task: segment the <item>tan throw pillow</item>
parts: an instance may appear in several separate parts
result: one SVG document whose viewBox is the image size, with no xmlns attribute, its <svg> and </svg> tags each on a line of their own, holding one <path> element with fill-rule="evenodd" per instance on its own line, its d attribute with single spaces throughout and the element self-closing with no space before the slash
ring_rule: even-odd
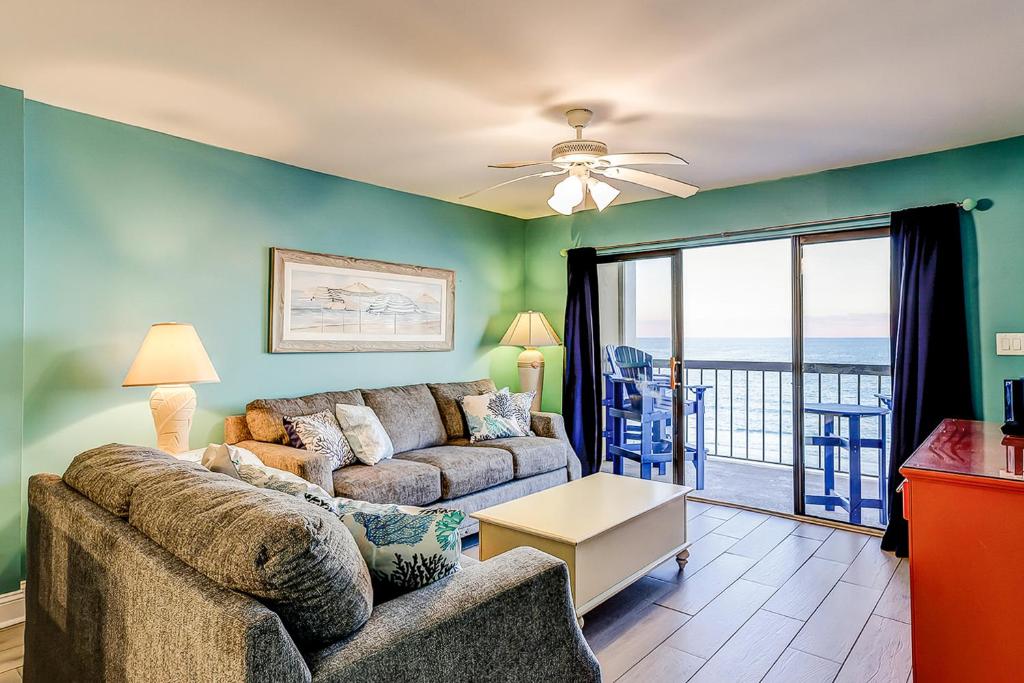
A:
<svg viewBox="0 0 1024 683">
<path fill-rule="evenodd" d="M 356 457 L 365 464 L 373 465 L 382 460 L 390 458 L 394 455 L 394 447 L 390 438 L 374 411 L 370 407 L 338 404 L 336 408 L 337 419 Z"/>
</svg>

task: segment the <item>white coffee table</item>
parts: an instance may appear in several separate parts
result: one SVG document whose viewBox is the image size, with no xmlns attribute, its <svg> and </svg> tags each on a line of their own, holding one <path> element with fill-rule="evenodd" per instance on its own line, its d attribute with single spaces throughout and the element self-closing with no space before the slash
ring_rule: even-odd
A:
<svg viewBox="0 0 1024 683">
<path fill-rule="evenodd" d="M 471 514 L 479 521 L 480 559 L 485 560 L 518 546 L 531 546 L 561 559 L 568 565 L 574 603 L 581 626 L 584 614 L 674 556 L 682 568 L 688 557 L 686 530 L 686 496 L 692 489 L 688 487 L 598 472 L 593 475 Z"/>
</svg>

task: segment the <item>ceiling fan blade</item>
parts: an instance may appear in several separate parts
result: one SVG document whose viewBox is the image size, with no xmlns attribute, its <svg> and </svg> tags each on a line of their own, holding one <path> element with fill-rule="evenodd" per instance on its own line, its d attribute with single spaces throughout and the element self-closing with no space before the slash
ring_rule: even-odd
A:
<svg viewBox="0 0 1024 683">
<path fill-rule="evenodd" d="M 464 199 L 483 192 L 488 191 L 529 178 L 540 177 L 548 177 L 567 173 L 567 169 L 555 170 L 535 173 L 522 176 L 485 188 L 460 196 L 459 199 Z"/>
<path fill-rule="evenodd" d="M 602 161 L 613 167 L 626 165 L 655 164 L 688 165 L 687 161 L 676 155 L 665 152 L 637 152 L 633 153 L 610 154 L 600 157 L 597 161 Z"/>
<path fill-rule="evenodd" d="M 548 161 L 518 161 L 516 162 L 509 162 L 487 165 L 491 168 L 517 168 L 538 165 L 550 165 L 554 162 Z"/>
<path fill-rule="evenodd" d="M 594 170 L 594 172 L 608 177 L 644 186 L 672 195 L 684 198 L 692 196 L 698 192 L 699 187 L 656 174 L 628 168 L 616 167 L 611 167 L 603 170 Z"/>
</svg>

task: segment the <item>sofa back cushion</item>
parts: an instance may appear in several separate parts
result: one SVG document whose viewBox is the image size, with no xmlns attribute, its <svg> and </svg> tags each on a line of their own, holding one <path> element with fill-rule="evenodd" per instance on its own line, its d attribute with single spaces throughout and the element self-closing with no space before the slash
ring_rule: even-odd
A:
<svg viewBox="0 0 1024 683">
<path fill-rule="evenodd" d="M 391 440 L 396 454 L 412 450 L 441 445 L 447 441 L 446 432 L 436 404 L 426 384 L 420 384 L 369 390 L 362 390 L 363 403 L 373 409 Z"/>
<path fill-rule="evenodd" d="M 468 437 L 467 425 L 460 404 L 460 399 L 468 395 L 477 395 L 496 392 L 496 387 L 492 379 L 481 379 L 475 381 L 427 385 L 435 401 L 441 416 L 448 439 L 460 439 Z"/>
<path fill-rule="evenodd" d="M 139 484 L 166 476 L 169 471 L 205 471 L 201 464 L 178 460 L 163 451 L 152 448 L 112 443 L 83 452 L 75 457 L 63 475 L 64 482 L 73 489 L 101 507 L 120 517 L 128 517 L 131 495 Z"/>
<path fill-rule="evenodd" d="M 227 588 L 251 595 L 276 611 L 295 641 L 305 647 L 330 644 L 350 634 L 364 624 L 371 612 L 373 596 L 368 570 L 349 531 L 335 515 L 297 497 L 277 491 L 261 489 L 220 475 L 179 470 L 136 486 L 131 496 L 129 523 L 186 564 Z"/>
<path fill-rule="evenodd" d="M 363 405 L 362 395 L 358 390 L 342 391 L 322 392 L 294 398 L 272 399 L 258 399 L 250 402 L 246 407 L 246 422 L 253 439 L 263 442 L 289 445 L 290 442 L 283 425 L 283 416 L 291 416 L 309 415 L 323 411 L 335 414 L 335 404 Z"/>
</svg>

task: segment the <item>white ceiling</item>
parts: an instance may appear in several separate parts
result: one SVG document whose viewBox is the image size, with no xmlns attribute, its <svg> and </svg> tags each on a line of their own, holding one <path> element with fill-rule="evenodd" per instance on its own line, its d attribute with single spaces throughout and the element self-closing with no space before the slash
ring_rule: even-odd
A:
<svg viewBox="0 0 1024 683">
<path fill-rule="evenodd" d="M 0 26 L 0 83 L 21 89 L 32 99 L 357 180 L 447 200 L 523 173 L 485 168 L 489 162 L 547 158 L 552 143 L 572 136 L 560 113 L 570 106 L 587 106 L 597 113 L 588 135 L 606 141 L 612 151 L 672 151 L 692 164 L 665 173 L 707 189 L 955 147 L 1024 133 L 1024 4 L 1018 0 L 819 0 L 509 1 L 183 0 L 24 0 L 5 5 Z M 518 217 L 545 216 L 552 179 L 532 179 L 463 202 Z M 620 202 L 654 198 L 659 194 L 620 183 Z"/>
</svg>

